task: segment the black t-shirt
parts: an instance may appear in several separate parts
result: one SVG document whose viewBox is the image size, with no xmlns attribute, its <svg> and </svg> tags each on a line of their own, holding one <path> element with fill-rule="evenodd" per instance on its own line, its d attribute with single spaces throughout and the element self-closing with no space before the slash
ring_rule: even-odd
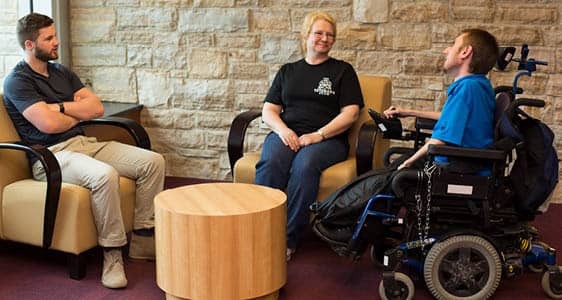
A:
<svg viewBox="0 0 562 300">
<path fill-rule="evenodd" d="M 74 93 L 84 87 L 78 76 L 61 64 L 51 63 L 47 65 L 49 76 L 48 78 L 32 70 L 26 62 L 22 60 L 14 68 L 6 78 L 4 82 L 4 103 L 7 111 L 14 124 L 16 129 L 23 141 L 29 144 L 38 144 L 50 146 L 68 139 L 77 135 L 83 134 L 82 130 L 76 126 L 65 132 L 56 134 L 50 134 L 42 132 L 38 129 L 23 116 L 23 111 L 32 105 L 40 101 L 44 101 L 47 103 L 60 103 L 64 101 L 73 101 L 74 97 Z"/>
<path fill-rule="evenodd" d="M 357 76 L 353 68 L 350 64 L 340 60 L 331 58 L 319 65 L 310 65 L 303 59 L 296 62 L 283 65 L 278 72 L 264 101 L 282 106 L 281 118 L 287 126 L 299 135 L 314 132 L 328 123 L 338 115 L 342 107 L 355 104 L 364 107 L 363 100 Z M 336 138 L 347 138 L 346 132 Z"/>
</svg>

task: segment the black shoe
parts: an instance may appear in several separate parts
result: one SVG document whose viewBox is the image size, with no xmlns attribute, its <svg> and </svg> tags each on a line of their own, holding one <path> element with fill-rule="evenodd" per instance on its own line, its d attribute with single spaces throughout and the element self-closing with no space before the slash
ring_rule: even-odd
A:
<svg viewBox="0 0 562 300">
<path fill-rule="evenodd" d="M 344 246 L 346 247 L 353 235 L 355 226 L 339 227 L 332 227 L 334 228 L 324 226 L 322 223 L 317 223 L 313 226 L 313 230 L 320 238 L 329 243 Z"/>
</svg>

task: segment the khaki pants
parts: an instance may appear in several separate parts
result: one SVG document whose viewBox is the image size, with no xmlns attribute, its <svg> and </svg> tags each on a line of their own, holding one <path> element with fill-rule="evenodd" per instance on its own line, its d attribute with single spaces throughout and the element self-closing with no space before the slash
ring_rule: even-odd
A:
<svg viewBox="0 0 562 300">
<path fill-rule="evenodd" d="M 163 157 L 157 153 L 129 145 L 116 142 L 97 142 L 95 137 L 76 136 L 64 142 L 48 147 L 54 154 L 60 166 L 63 182 L 75 184 L 91 190 L 91 204 L 98 234 L 98 243 L 104 247 L 117 247 L 125 245 L 127 241 L 120 207 L 119 188 L 119 176 L 127 177 L 136 181 L 136 189 L 134 229 L 150 228 L 154 226 L 154 214 L 153 199 L 163 188 L 165 173 L 165 162 Z M 36 162 L 32 168 L 34 178 L 38 180 L 46 180 L 44 169 L 40 162 Z"/>
</svg>

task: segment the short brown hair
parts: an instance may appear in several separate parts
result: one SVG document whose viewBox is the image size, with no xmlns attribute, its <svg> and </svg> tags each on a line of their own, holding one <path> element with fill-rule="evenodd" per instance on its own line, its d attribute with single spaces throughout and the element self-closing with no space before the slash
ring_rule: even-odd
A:
<svg viewBox="0 0 562 300">
<path fill-rule="evenodd" d="M 301 35 L 302 38 L 301 43 L 301 49 L 305 55 L 307 50 L 306 48 L 306 44 L 305 40 L 309 37 L 313 24 L 318 20 L 324 20 L 329 23 L 330 23 L 333 29 L 334 37 L 335 39 L 337 29 L 336 28 L 336 22 L 334 18 L 326 12 L 322 11 L 318 11 L 316 12 L 312 12 L 306 15 L 303 22 L 302 26 Z"/>
<path fill-rule="evenodd" d="M 473 74 L 487 74 L 494 66 L 497 60 L 499 50 L 498 49 L 498 45 L 495 37 L 487 31 L 481 29 L 477 29 L 466 29 L 461 32 L 464 33 L 462 49 L 467 45 L 471 45 L 473 50 L 472 59 L 468 69 Z"/>
<path fill-rule="evenodd" d="M 27 40 L 36 41 L 39 35 L 39 30 L 43 28 L 51 26 L 55 22 L 49 17 L 41 14 L 35 13 L 31 13 L 23 17 L 18 20 L 16 29 L 18 41 L 21 47 L 25 50 L 25 41 Z"/>
</svg>

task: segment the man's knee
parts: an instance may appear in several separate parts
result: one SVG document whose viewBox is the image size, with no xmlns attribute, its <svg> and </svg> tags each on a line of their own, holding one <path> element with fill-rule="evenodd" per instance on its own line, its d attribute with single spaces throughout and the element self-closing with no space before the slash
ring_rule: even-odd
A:
<svg viewBox="0 0 562 300">
<path fill-rule="evenodd" d="M 164 172 L 166 164 L 164 157 L 160 154 L 155 152 L 151 152 L 152 154 L 151 159 L 151 163 L 154 169 L 159 171 Z"/>
<path fill-rule="evenodd" d="M 115 169 L 109 165 L 103 165 L 97 167 L 95 171 L 91 170 L 87 171 L 90 175 L 92 181 L 93 190 L 100 186 L 108 184 L 118 186 L 119 180 L 119 174 L 116 169 Z"/>
</svg>

